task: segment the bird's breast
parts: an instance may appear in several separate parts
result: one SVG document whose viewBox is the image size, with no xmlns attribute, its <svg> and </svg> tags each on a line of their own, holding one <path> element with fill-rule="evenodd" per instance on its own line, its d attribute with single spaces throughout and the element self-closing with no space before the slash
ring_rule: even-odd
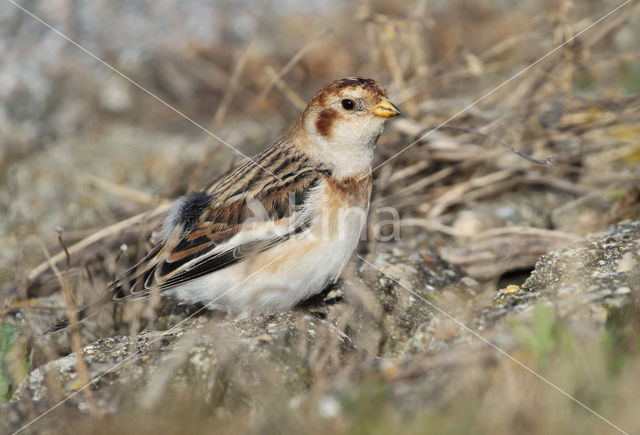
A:
<svg viewBox="0 0 640 435">
<path fill-rule="evenodd" d="M 349 176 L 343 178 L 327 177 L 326 200 L 329 202 L 341 207 L 362 207 L 367 208 L 370 199 L 372 183 L 370 174 L 363 174 L 359 175 Z"/>
<path fill-rule="evenodd" d="M 311 233 L 312 238 L 333 246 L 336 251 L 345 251 L 346 256 L 350 254 L 359 239 L 362 228 L 366 220 L 371 192 L 371 176 L 360 177 L 355 176 L 339 179 L 328 176 L 325 182 L 312 198 L 315 217 Z"/>
</svg>

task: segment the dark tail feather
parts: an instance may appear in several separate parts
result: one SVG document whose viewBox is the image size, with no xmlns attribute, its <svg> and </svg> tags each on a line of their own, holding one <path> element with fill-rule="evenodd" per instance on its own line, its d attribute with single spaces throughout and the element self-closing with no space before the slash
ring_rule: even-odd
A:
<svg viewBox="0 0 640 435">
<path fill-rule="evenodd" d="M 110 284 L 103 293 L 100 298 L 86 305 L 76 312 L 78 323 L 80 323 L 97 313 L 111 302 L 117 303 L 123 301 L 147 297 L 149 292 L 144 290 L 144 283 L 155 270 L 156 266 L 153 264 L 142 267 L 154 256 L 160 252 L 162 246 L 158 244 L 141 260 L 135 265 L 128 270 L 118 279 Z M 45 335 L 67 329 L 71 324 L 71 319 L 65 317 L 49 329 L 43 333 Z M 133 290 L 142 283 L 142 290 L 134 291 Z"/>
<path fill-rule="evenodd" d="M 65 317 L 57 322 L 50 328 L 42 334 L 46 335 L 66 329 L 71 326 L 71 322 L 69 318 Z M 77 318 L 79 323 L 85 320 L 88 316 L 88 307 L 84 307 L 83 309 L 76 311 Z"/>
<path fill-rule="evenodd" d="M 121 279 L 116 281 L 109 285 L 100 298 L 86 305 L 82 308 L 76 311 L 77 323 L 81 323 L 96 314 L 111 303 L 119 303 L 126 301 L 147 297 L 149 293 L 144 291 L 138 292 L 132 292 L 131 289 L 140 284 L 140 277 L 135 277 L 134 280 L 128 282 L 129 290 L 127 290 Z M 67 329 L 72 323 L 70 317 L 66 316 L 56 323 L 49 329 L 43 333 L 45 335 Z M 155 271 L 155 268 L 150 271 L 151 272 Z"/>
<path fill-rule="evenodd" d="M 95 314 L 96 314 L 110 302 L 113 300 L 112 289 L 109 289 L 100 299 L 86 305 L 82 308 L 76 311 L 76 317 L 79 324 L 83 322 Z M 53 333 L 64 330 L 72 325 L 71 319 L 67 316 L 57 322 L 50 328 L 43 333 L 43 335 L 47 335 Z"/>
</svg>

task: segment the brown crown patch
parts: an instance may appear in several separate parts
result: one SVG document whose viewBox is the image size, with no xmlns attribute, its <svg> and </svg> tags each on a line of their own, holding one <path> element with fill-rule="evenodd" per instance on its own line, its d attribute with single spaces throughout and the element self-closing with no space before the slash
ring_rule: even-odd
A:
<svg viewBox="0 0 640 435">
<path fill-rule="evenodd" d="M 382 86 L 372 79 L 359 77 L 348 77 L 333 81 L 317 92 L 311 101 L 317 101 L 323 104 L 327 96 L 330 95 L 335 94 L 346 88 L 362 88 L 378 96 L 385 96 L 386 92 Z"/>
<path fill-rule="evenodd" d="M 315 122 L 315 126 L 318 133 L 328 139 L 330 138 L 331 134 L 331 128 L 338 115 L 337 111 L 330 108 L 328 108 L 323 110 L 318 114 Z"/>
<path fill-rule="evenodd" d="M 335 81 L 327 85 L 323 90 L 330 92 L 336 92 L 342 89 L 352 87 L 350 88 L 360 87 L 367 90 L 382 96 L 386 94 L 385 89 L 374 80 L 369 78 L 355 77 L 347 77 Z"/>
</svg>

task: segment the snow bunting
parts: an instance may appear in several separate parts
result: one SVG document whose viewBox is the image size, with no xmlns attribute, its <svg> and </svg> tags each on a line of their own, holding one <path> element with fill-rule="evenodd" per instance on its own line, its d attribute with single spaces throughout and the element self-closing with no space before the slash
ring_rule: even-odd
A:
<svg viewBox="0 0 640 435">
<path fill-rule="evenodd" d="M 329 84 L 315 94 L 298 120 L 285 134 L 262 152 L 218 180 L 208 190 L 189 194 L 176 201 L 166 218 L 162 230 L 162 240 L 140 261 L 109 286 L 109 298 L 124 300 L 148 296 L 154 287 L 163 294 L 187 303 L 204 303 L 208 308 L 222 310 L 242 316 L 271 313 L 288 309 L 303 300 L 322 291 L 328 284 L 336 280 L 355 249 L 365 222 L 371 193 L 371 170 L 375 146 L 387 119 L 399 115 L 400 111 L 387 99 L 385 91 L 375 80 L 364 78 L 343 78 Z"/>
</svg>

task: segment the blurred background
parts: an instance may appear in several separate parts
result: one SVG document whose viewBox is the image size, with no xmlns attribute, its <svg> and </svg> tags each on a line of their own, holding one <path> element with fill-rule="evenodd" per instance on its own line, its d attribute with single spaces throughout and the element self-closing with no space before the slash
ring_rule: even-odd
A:
<svg viewBox="0 0 640 435">
<path fill-rule="evenodd" d="M 32 264 L 28 245 L 21 248 L 23 257 L 15 258 L 15 236 L 38 234 L 48 241 L 62 225 L 71 239 L 148 208 L 162 198 L 174 198 L 190 189 L 204 186 L 240 157 L 189 121 L 193 120 L 249 155 L 260 150 L 291 124 L 314 92 L 332 79 L 350 75 L 370 76 L 380 81 L 414 124 L 397 143 L 380 150 L 379 162 L 400 149 L 420 127 L 440 123 L 589 24 L 591 17 L 600 17 L 617 5 L 608 1 L 563 2 L 451 1 L 426 0 L 407 2 L 270 1 L 266 2 L 205 1 L 25 1 L 24 5 L 34 14 L 183 114 L 178 114 L 7 1 L 0 10 L 0 119 L 1 233 L 6 247 L 0 254 L 2 264 Z M 540 138 L 537 119 L 550 125 L 562 117 L 566 98 L 594 95 L 599 99 L 632 94 L 640 89 L 637 17 L 623 18 L 627 10 L 589 32 L 584 41 L 573 42 L 457 118 L 452 124 L 478 127 L 522 148 L 534 150 L 532 134 Z M 12 268 L 3 268 L 2 280 L 13 278 Z M 390 165 L 402 167 L 403 158 Z M 611 21 L 623 21 L 611 29 Z"/>
<path fill-rule="evenodd" d="M 376 165 L 393 158 L 376 172 L 369 232 L 377 228 L 376 207 L 393 207 L 399 211 L 401 240 L 389 244 L 363 243 L 358 252 L 369 256 L 401 246 L 428 262 L 442 261 L 471 280 L 473 292 L 448 303 L 451 310 L 482 306 L 508 285 L 521 286 L 542 255 L 623 220 L 640 218 L 640 21 L 638 1 L 631 2 L 575 39 L 571 38 L 623 3 L 614 0 L 556 1 L 451 0 L 369 1 L 94 0 L 32 0 L 16 2 L 83 48 L 73 44 L 7 0 L 0 0 L 0 249 L 0 293 L 5 308 L 20 300 L 58 293 L 57 281 L 44 285 L 46 255 L 60 252 L 59 231 L 68 247 L 130 217 L 162 207 L 185 192 L 206 186 L 242 158 L 202 129 L 207 129 L 248 155 L 259 152 L 294 122 L 314 92 L 333 79 L 356 75 L 377 79 L 406 116 L 389 123 L 377 149 Z M 507 397 L 514 402 L 504 420 L 497 411 L 489 417 L 482 431 L 569 429 L 584 416 L 560 407 L 557 413 L 544 384 L 531 390 L 551 420 L 537 424 L 536 411 L 526 411 L 531 399 L 503 378 L 490 385 L 483 371 L 463 397 L 490 391 L 484 398 L 454 403 L 452 389 L 441 402 L 430 397 L 431 413 L 403 426 L 395 403 L 416 399 L 390 387 L 377 357 L 405 357 L 403 345 L 388 351 L 384 339 L 396 333 L 380 320 L 379 352 L 345 377 L 356 384 L 349 396 L 356 402 L 370 396 L 379 399 L 369 408 L 352 407 L 350 424 L 332 423 L 337 430 L 370 430 L 369 419 L 384 428 L 393 423 L 411 432 L 426 422 L 454 432 L 470 430 L 480 414 Z M 629 372 L 608 371 L 610 345 L 592 349 L 597 375 L 586 370 L 570 382 L 571 392 L 591 399 L 636 429 L 630 385 L 638 380 L 638 335 L 635 326 L 616 329 L 625 345 L 615 361 L 628 361 Z M 103 235 L 90 251 L 76 250 L 70 264 L 83 270 L 84 291 L 94 292 L 148 248 L 148 235 L 159 217 L 154 213 L 145 232 L 127 225 Z M 565 330 L 543 312 L 535 317 L 544 330 L 512 336 L 532 345 L 519 354 L 529 362 L 565 340 Z M 594 314 L 580 326 L 599 337 L 604 329 L 603 307 L 628 305 L 594 297 L 585 311 Z M 487 327 L 527 298 L 487 309 L 475 326 Z M 552 376 L 569 376 L 567 361 L 575 356 L 558 351 L 558 366 L 543 361 L 537 368 Z M 639 325 L 639 299 L 635 296 L 624 325 Z M 538 165 L 515 154 L 497 140 L 541 161 L 554 160 L 554 165 Z M 450 123 L 473 131 L 427 130 L 453 118 Z M 562 44 L 566 44 L 523 74 L 518 73 Z M 403 319 L 413 340 L 420 326 Z M 603 390 L 590 390 L 589 375 L 601 382 Z M 585 420 L 583 430 L 608 429 Z M 339 325 L 347 334 L 359 328 Z M 389 417 L 383 423 L 372 417 L 379 414 Z M 459 342 L 445 334 L 442 343 Z M 608 402 L 612 390 L 619 401 Z M 554 342 L 546 347 L 547 331 Z M 456 425 L 461 413 L 469 418 Z M 118 250 L 126 241 L 129 251 Z"/>
</svg>

